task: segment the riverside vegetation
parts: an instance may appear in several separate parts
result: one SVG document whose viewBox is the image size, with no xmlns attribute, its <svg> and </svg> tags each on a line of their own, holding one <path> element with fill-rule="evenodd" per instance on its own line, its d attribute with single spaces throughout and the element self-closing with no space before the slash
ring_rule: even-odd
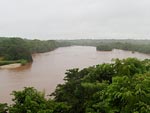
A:
<svg viewBox="0 0 150 113">
<path fill-rule="evenodd" d="M 33 53 L 41 53 L 51 51 L 59 47 L 75 45 L 86 46 L 95 46 L 98 51 L 110 51 L 113 49 L 117 49 L 128 50 L 133 52 L 135 51 L 148 54 L 150 53 L 150 41 L 148 40 L 56 40 L 58 41 L 54 40 L 41 41 L 36 39 L 34 40 L 30 40 L 18 38 L 8 38 L 0 37 L 0 66 L 14 63 L 20 63 L 23 65 L 29 62 L 31 62 L 33 61 L 32 56 Z"/>
<path fill-rule="evenodd" d="M 115 58 L 112 63 L 106 63 L 82 69 L 82 70 L 77 69 L 73 69 L 67 70 L 64 84 L 59 84 L 56 89 L 55 92 L 50 95 L 54 97 L 54 99 L 45 99 L 44 92 L 40 92 L 35 89 L 31 87 L 26 87 L 21 91 L 13 91 L 12 94 L 14 97 L 12 100 L 14 104 L 7 105 L 6 103 L 0 104 L 0 112 L 5 113 L 9 111 L 9 113 L 149 113 L 150 111 L 150 60 L 148 59 L 141 61 L 135 58 L 129 58 L 121 60 Z"/>
<path fill-rule="evenodd" d="M 3 103 L 0 104 L 0 113 L 56 113 L 149 113 L 150 111 L 150 60 L 146 59 L 142 61 L 135 58 L 128 58 L 123 60 L 115 59 L 114 58 L 113 63 L 106 63 L 82 69 L 82 70 L 77 69 L 73 69 L 67 70 L 64 84 L 59 84 L 56 89 L 54 93 L 50 94 L 54 99 L 48 98 L 50 99 L 45 98 L 44 92 L 37 91 L 34 87 L 26 87 L 20 91 L 13 91 L 11 95 L 15 96 L 12 98 L 13 104 Z M 142 52 L 143 53 L 150 53 L 149 41 L 118 40 L 97 40 L 99 41 L 91 40 L 81 40 L 66 41 L 62 40 L 56 41 L 52 40 L 46 41 L 34 40 L 30 40 L 18 38 L 0 38 L 0 61 L 1 65 L 18 62 L 24 64 L 28 62 L 32 62 L 32 54 L 34 53 L 45 52 L 53 50 L 58 47 L 74 45 L 78 45 L 93 46 L 97 47 L 97 50 L 111 50 L 115 48 L 120 49 Z M 132 43 L 136 41 L 136 44 Z"/>
<path fill-rule="evenodd" d="M 69 46 L 69 44 L 64 43 L 60 43 L 56 41 L 52 40 L 43 41 L 37 40 L 30 40 L 18 38 L 5 38 L 1 37 L 0 40 L 0 66 L 3 65 L 5 65 L 15 63 L 21 63 L 23 65 L 29 62 L 31 62 L 33 61 L 32 56 L 33 53 L 41 53 L 51 51 L 58 47 L 67 46 Z"/>
<path fill-rule="evenodd" d="M 133 53 L 135 52 L 139 52 L 143 53 L 150 54 L 150 40 L 128 40 L 130 39 L 122 40 L 116 40 L 110 39 L 96 40 L 86 39 L 88 40 L 81 39 L 83 40 L 64 40 L 60 42 L 67 42 L 73 45 L 89 46 L 95 46 L 98 51 L 112 51 L 114 49 L 119 49 L 123 50 L 132 51 Z"/>
</svg>

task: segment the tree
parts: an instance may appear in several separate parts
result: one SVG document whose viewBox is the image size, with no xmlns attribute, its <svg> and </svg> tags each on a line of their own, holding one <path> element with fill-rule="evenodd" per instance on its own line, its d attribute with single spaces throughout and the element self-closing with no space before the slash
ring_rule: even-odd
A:
<svg viewBox="0 0 150 113">
<path fill-rule="evenodd" d="M 66 72 L 66 77 L 64 78 L 65 82 L 64 84 L 58 85 L 55 91 L 52 95 L 55 99 L 45 99 L 44 93 L 40 92 L 35 89 L 31 87 L 27 87 L 20 91 L 15 91 L 11 94 L 14 95 L 13 101 L 14 103 L 8 107 L 9 113 L 149 113 L 150 111 L 150 71 L 150 60 L 147 59 L 143 61 L 141 61 L 135 58 L 127 58 L 129 59 L 118 60 L 120 59 L 113 60 L 116 62 L 109 64 L 102 64 L 83 69 L 82 70 L 76 69 L 71 69 Z M 7 110 L 7 104 L 0 104 L 0 109 L 2 113 L 5 113 Z"/>
<path fill-rule="evenodd" d="M 62 102 L 60 103 L 54 102 L 53 100 L 49 99 L 48 100 L 45 98 L 45 94 L 42 92 L 37 91 L 35 88 L 31 87 L 25 87 L 24 90 L 20 91 L 13 91 L 12 95 L 14 96 L 13 100 L 14 104 L 12 104 L 9 108 L 9 113 L 66 113 L 68 111 L 69 107 L 68 105 Z"/>
<path fill-rule="evenodd" d="M 0 102 L 0 113 L 7 113 L 8 107 L 6 103 L 5 104 L 1 104 Z"/>
<path fill-rule="evenodd" d="M 5 60 L 18 60 L 23 59 L 29 61 L 27 62 L 32 62 L 32 58 L 31 53 L 25 48 L 17 45 L 13 45 L 15 46 L 12 46 L 8 48 L 7 49 L 5 55 Z"/>
</svg>

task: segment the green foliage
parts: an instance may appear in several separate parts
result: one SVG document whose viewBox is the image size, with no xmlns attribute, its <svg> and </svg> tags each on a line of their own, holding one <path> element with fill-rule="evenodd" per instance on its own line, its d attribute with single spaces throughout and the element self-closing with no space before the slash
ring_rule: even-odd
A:
<svg viewBox="0 0 150 113">
<path fill-rule="evenodd" d="M 14 95 L 15 98 L 13 98 L 14 103 L 10 108 L 10 113 L 31 113 L 29 112 L 33 113 L 37 113 L 39 109 L 43 108 L 43 104 L 44 104 L 46 100 L 45 101 L 44 94 L 40 92 L 39 92 L 33 88 L 26 88 L 22 91 L 15 91 L 11 94 Z"/>
<path fill-rule="evenodd" d="M 20 38 L 8 38 L 4 39 L 0 41 L 0 49 L 1 53 L 0 51 L 0 56 L 3 56 L 4 58 L 4 60 L 9 61 L 13 61 L 23 59 L 29 61 L 27 62 L 32 62 L 32 58 L 31 54 L 26 47 L 26 44 L 24 40 Z"/>
<path fill-rule="evenodd" d="M 5 61 L 0 61 L 0 66 L 5 65 L 17 63 L 21 63 L 23 65 L 27 64 L 29 62 L 26 60 L 23 59 L 19 60 L 12 60 L 14 61 L 7 60 L 9 61 L 3 60 Z"/>
<path fill-rule="evenodd" d="M 66 46 L 70 46 L 68 45 L 70 44 L 62 42 L 58 42 L 53 40 L 42 41 L 38 40 L 30 40 L 12 37 L 13 38 L 0 38 L 0 60 L 6 61 L 4 62 L 0 62 L 1 65 L 9 64 L 14 61 L 15 62 L 16 60 L 20 60 L 21 64 L 24 65 L 29 62 L 30 62 L 34 61 L 32 59 L 32 54 L 35 53 L 39 53 L 48 52 L 53 50 L 58 47 Z"/>
<path fill-rule="evenodd" d="M 18 61 L 0 61 L 0 66 L 5 65 L 16 63 L 21 63 Z"/>
<path fill-rule="evenodd" d="M 102 44 L 98 46 L 97 47 L 96 49 L 100 51 L 112 51 L 113 48 L 109 45 L 107 44 Z"/>
<path fill-rule="evenodd" d="M 111 64 L 103 64 L 92 67 L 87 68 L 80 71 L 78 69 L 74 69 L 70 70 L 66 73 L 65 81 L 67 81 L 62 85 L 58 85 L 57 89 L 56 90 L 53 94 L 55 97 L 55 101 L 60 102 L 64 102 L 68 103 L 71 107 L 69 111 L 69 113 L 132 113 L 136 112 L 143 113 L 148 113 L 150 109 L 150 101 L 149 103 L 150 95 L 150 81 L 149 66 L 150 60 L 139 61 L 138 59 L 134 58 L 129 58 L 127 59 L 120 60 L 118 59 L 114 60 L 115 62 Z"/>
<path fill-rule="evenodd" d="M 119 75 L 123 75 L 132 76 L 136 74 L 136 73 L 140 73 L 138 74 L 143 73 L 149 70 L 147 69 L 146 68 L 146 64 L 145 63 L 147 62 L 143 61 L 139 61 L 138 59 L 134 58 L 126 58 L 128 59 L 125 59 L 121 60 L 117 59 L 113 60 L 116 62 L 114 64 L 115 72 L 118 72 L 115 74 Z M 149 62 L 148 60 L 147 64 Z"/>
<path fill-rule="evenodd" d="M 27 60 L 21 59 L 20 62 L 23 66 L 24 65 L 28 63 Z"/>
<path fill-rule="evenodd" d="M 26 44 L 26 46 L 31 53 L 41 53 L 51 51 L 55 49 L 56 47 L 57 49 L 57 42 L 52 40 L 45 41 L 35 40 L 25 40 Z"/>
<path fill-rule="evenodd" d="M 68 111 L 69 107 L 70 106 L 68 106 L 64 103 L 57 103 L 49 99 L 48 101 L 45 97 L 45 94 L 41 92 L 40 92 L 35 89 L 31 87 L 25 87 L 23 91 L 13 91 L 12 95 L 14 96 L 13 100 L 14 104 L 12 104 L 9 108 L 9 112 L 12 113 L 66 113 Z"/>
<path fill-rule="evenodd" d="M 81 70 L 77 69 L 73 69 L 67 70 L 64 84 L 58 85 L 55 91 L 52 95 L 55 99 L 45 99 L 44 93 L 40 92 L 35 89 L 31 87 L 25 88 L 21 91 L 15 91 L 11 94 L 14 96 L 13 101 L 14 103 L 7 107 L 7 104 L 0 104 L 0 110 L 5 113 L 7 110 L 10 113 L 149 113 L 150 111 L 150 60 L 148 59 L 141 61 L 135 58 L 128 58 L 121 60 L 117 59 L 113 60 L 113 63 L 109 64 L 103 64 L 86 68 Z"/>
<path fill-rule="evenodd" d="M 17 60 L 24 59 L 28 61 L 29 62 L 33 61 L 32 60 L 32 57 L 30 52 L 26 49 L 23 47 L 21 47 L 17 45 L 18 46 L 12 46 L 7 49 L 4 58 L 5 56 L 5 60 Z"/>
<path fill-rule="evenodd" d="M 97 50 L 102 51 L 110 51 L 114 49 L 119 49 L 123 50 L 132 51 L 134 54 L 134 51 L 148 54 L 150 53 L 150 48 L 149 44 L 138 44 L 140 43 L 137 44 L 129 42 L 128 43 L 124 42 L 114 42 L 108 43 L 104 42 L 106 43 L 99 43 L 99 44 L 96 48 Z"/>
<path fill-rule="evenodd" d="M 7 113 L 8 108 L 6 102 L 5 104 L 1 104 L 0 102 L 0 113 Z"/>
</svg>

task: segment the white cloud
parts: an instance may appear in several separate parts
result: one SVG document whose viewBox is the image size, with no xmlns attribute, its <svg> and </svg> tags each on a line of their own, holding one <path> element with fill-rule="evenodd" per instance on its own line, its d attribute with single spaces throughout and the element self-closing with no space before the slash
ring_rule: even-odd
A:
<svg viewBox="0 0 150 113">
<path fill-rule="evenodd" d="M 103 37 L 112 38 L 123 38 L 121 37 L 130 38 L 146 38 L 149 36 L 150 22 L 150 0 L 0 0 L 0 36 L 17 36 L 29 38 L 35 38 L 37 37 L 42 39 L 61 38 L 105 38 Z"/>
</svg>

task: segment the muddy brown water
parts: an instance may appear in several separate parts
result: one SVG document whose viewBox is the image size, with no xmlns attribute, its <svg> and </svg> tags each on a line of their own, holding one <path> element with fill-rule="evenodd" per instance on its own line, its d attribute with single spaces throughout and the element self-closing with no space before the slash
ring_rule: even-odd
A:
<svg viewBox="0 0 150 113">
<path fill-rule="evenodd" d="M 80 46 L 73 46 L 69 47 L 62 47 L 50 52 L 38 54 L 33 55 L 34 62 L 31 64 L 14 69 L 1 69 L 0 72 L 0 103 L 5 102 L 11 103 L 12 96 L 10 96 L 10 93 L 14 90 L 20 90 L 24 88 L 22 87 L 32 86 L 36 88 L 41 91 L 45 91 L 46 94 L 49 94 L 53 92 L 58 84 L 64 83 L 63 79 L 65 75 L 66 70 L 69 69 L 74 68 L 78 68 L 82 69 L 82 68 L 98 64 L 110 62 L 112 58 L 117 58 L 121 59 L 129 57 L 135 57 L 139 59 L 141 59 L 150 58 L 150 55 L 139 53 L 137 52 L 133 53 L 129 51 L 117 50 L 110 51 L 108 52 L 100 51 L 96 51 L 96 47 Z"/>
</svg>

